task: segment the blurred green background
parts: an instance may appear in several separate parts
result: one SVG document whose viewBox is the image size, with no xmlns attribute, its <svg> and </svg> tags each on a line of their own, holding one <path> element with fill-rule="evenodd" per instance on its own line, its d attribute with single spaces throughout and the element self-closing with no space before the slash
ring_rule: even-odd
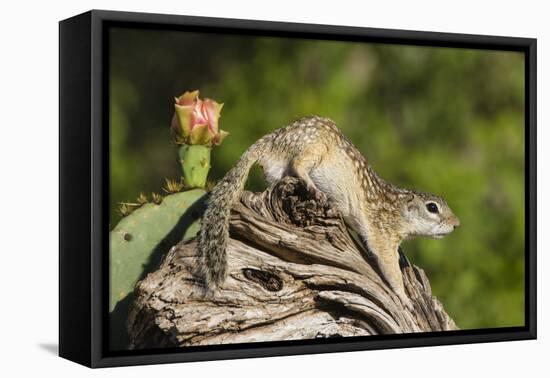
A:
<svg viewBox="0 0 550 378">
<path fill-rule="evenodd" d="M 405 242 L 403 248 L 411 261 L 425 270 L 431 282 L 433 291 L 460 327 L 465 329 L 524 325 L 524 54 L 513 52 L 374 44 L 114 28 L 110 36 L 111 227 L 119 220 L 118 202 L 134 200 L 140 192 L 160 192 L 165 178 L 179 178 L 181 174 L 169 128 L 175 97 L 187 90 L 200 89 L 201 95 L 225 103 L 219 125 L 231 134 L 214 152 L 210 178 L 219 180 L 234 164 L 247 147 L 260 137 L 302 116 L 316 114 L 331 118 L 369 160 L 379 174 L 396 185 L 442 195 L 461 220 L 462 226 L 443 240 L 419 239 Z M 249 189 L 260 191 L 266 186 L 256 168 L 247 183 Z"/>
</svg>

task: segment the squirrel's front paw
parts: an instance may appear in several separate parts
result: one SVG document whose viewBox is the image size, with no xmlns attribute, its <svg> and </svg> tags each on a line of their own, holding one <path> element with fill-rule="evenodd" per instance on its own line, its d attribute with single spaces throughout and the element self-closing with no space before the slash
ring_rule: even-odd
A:
<svg viewBox="0 0 550 378">
<path fill-rule="evenodd" d="M 415 311 L 414 310 L 414 306 L 412 302 L 408 296 L 404 293 L 398 294 L 398 295 L 403 305 L 411 312 Z"/>
<path fill-rule="evenodd" d="M 394 288 L 394 292 L 396 293 L 404 307 L 408 309 L 411 312 L 415 311 L 414 310 L 414 306 L 412 302 L 405 292 L 404 290 L 395 290 Z"/>
</svg>

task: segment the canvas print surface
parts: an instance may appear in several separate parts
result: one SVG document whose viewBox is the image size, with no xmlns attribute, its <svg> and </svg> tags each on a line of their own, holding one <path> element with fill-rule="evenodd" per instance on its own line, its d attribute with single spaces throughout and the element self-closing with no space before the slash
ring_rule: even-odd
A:
<svg viewBox="0 0 550 378">
<path fill-rule="evenodd" d="M 424 332 L 438 332 L 523 326 L 525 313 L 525 56 L 518 52 L 147 29 L 111 27 L 108 32 L 109 186 L 109 348 L 114 351 L 301 340 L 324 340 Z"/>
</svg>

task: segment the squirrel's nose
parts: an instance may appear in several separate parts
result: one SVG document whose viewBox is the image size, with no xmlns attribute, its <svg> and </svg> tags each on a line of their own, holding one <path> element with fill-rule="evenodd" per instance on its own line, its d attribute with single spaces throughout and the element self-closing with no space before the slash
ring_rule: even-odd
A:
<svg viewBox="0 0 550 378">
<path fill-rule="evenodd" d="M 453 216 L 452 223 L 454 229 L 455 229 L 460 226 L 460 222 L 459 218 L 455 216 L 454 218 Z"/>
</svg>

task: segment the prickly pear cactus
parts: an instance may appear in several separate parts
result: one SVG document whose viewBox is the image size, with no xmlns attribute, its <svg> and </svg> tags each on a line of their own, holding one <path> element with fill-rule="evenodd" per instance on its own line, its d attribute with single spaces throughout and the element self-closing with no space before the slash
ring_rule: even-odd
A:
<svg viewBox="0 0 550 378">
<path fill-rule="evenodd" d="M 188 191 L 172 194 L 164 197 L 160 203 L 146 203 L 122 219 L 110 233 L 110 294 L 109 311 L 113 311 L 117 303 L 133 292 L 135 284 L 156 266 L 162 256 L 171 247 L 181 240 L 194 236 L 199 230 L 198 218 L 202 213 L 204 205 L 205 189 L 194 189 Z"/>
<path fill-rule="evenodd" d="M 200 227 L 197 220 L 204 212 L 208 171 L 209 173 L 211 149 L 221 143 L 228 133 L 219 129 L 218 119 L 223 105 L 209 99 L 199 99 L 199 90 L 186 92 L 175 99 L 174 107 L 175 111 L 171 124 L 174 141 L 179 147 L 178 154 L 183 173 L 184 182 L 166 180 L 165 192 L 174 193 L 164 197 L 154 193 L 152 197 L 153 202 L 149 204 L 145 195 L 140 195 L 136 203 L 121 203 L 120 212 L 124 217 L 110 233 L 110 246 L 109 276 L 110 288 L 109 309 L 110 345 L 113 350 L 126 349 L 129 341 L 126 329 L 126 324 L 129 307 L 133 299 L 133 291 L 136 283 L 157 267 L 161 258 L 172 246 L 185 239 L 195 236 Z M 179 192 L 184 186 L 190 190 Z"/>
</svg>

